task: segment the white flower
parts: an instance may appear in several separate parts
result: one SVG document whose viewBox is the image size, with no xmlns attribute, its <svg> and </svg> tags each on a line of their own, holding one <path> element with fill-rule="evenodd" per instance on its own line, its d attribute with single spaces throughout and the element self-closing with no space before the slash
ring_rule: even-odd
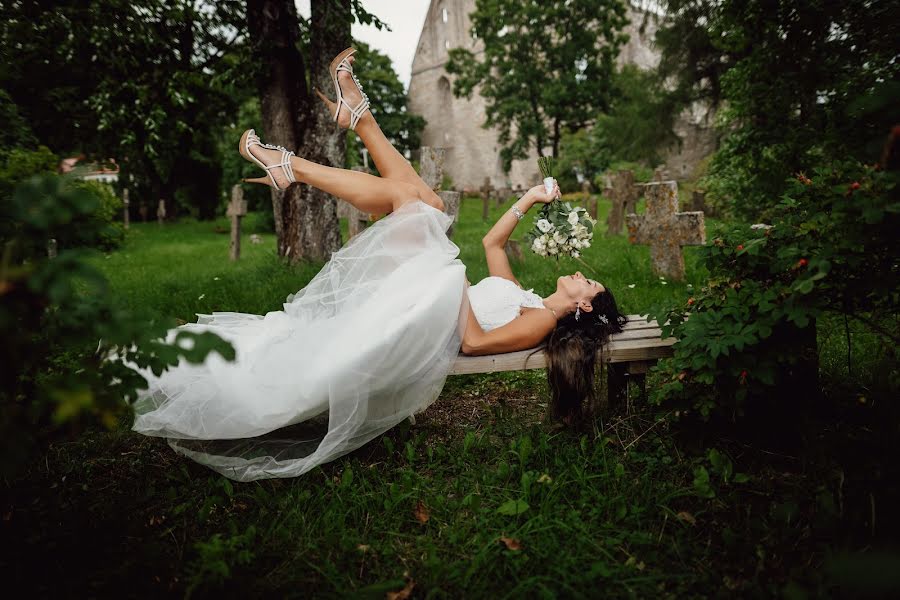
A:
<svg viewBox="0 0 900 600">
<path fill-rule="evenodd" d="M 568 238 L 565 234 L 559 231 L 555 231 L 553 234 L 553 239 L 558 243 L 556 244 L 561 244 L 565 243 Z"/>
<path fill-rule="evenodd" d="M 548 253 L 551 255 L 555 255 L 558 253 L 558 249 L 554 246 L 552 246 L 548 249 Z"/>
<path fill-rule="evenodd" d="M 578 250 L 572 250 L 571 255 L 574 258 L 579 258 L 580 256 L 580 252 L 579 254 Z"/>
<path fill-rule="evenodd" d="M 590 248 L 591 245 L 589 241 L 582 241 L 581 243 L 581 247 L 584 249 Z"/>
<path fill-rule="evenodd" d="M 630 284 L 627 286 L 630 290 L 631 289 L 635 288 L 636 284 Z"/>
<path fill-rule="evenodd" d="M 577 212 L 575 211 L 571 211 L 573 212 L 570 212 L 567 219 L 569 224 L 574 226 L 579 223 L 579 216 Z"/>
<path fill-rule="evenodd" d="M 557 246 L 558 245 L 555 239 L 550 239 L 547 243 L 548 248 L 555 249 Z"/>
<path fill-rule="evenodd" d="M 218 277 L 214 277 L 214 280 L 217 281 L 221 278 Z"/>
<path fill-rule="evenodd" d="M 661 285 L 667 285 L 667 282 L 665 280 L 661 280 L 663 281 L 660 281 Z"/>
<path fill-rule="evenodd" d="M 205 296 L 205 293 L 201 294 L 198 298 L 198 300 L 202 300 Z"/>
<path fill-rule="evenodd" d="M 535 238 L 532 244 L 532 250 L 537 253 L 539 253 L 546 248 L 545 240 L 542 238 Z"/>
<path fill-rule="evenodd" d="M 774 226 L 761 223 L 756 223 L 758 224 L 754 224 L 749 227 L 753 230 L 767 230 L 772 228 Z"/>
<path fill-rule="evenodd" d="M 546 219 L 539 219 L 536 224 L 539 230 L 545 233 L 549 232 L 553 229 L 553 225 Z"/>
</svg>

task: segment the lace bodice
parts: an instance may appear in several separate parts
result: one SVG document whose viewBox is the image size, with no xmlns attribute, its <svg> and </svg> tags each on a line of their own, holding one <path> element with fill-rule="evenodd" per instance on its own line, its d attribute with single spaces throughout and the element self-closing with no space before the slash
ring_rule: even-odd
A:
<svg viewBox="0 0 900 600">
<path fill-rule="evenodd" d="M 518 316 L 521 307 L 546 308 L 543 304 L 542 298 L 531 290 L 524 290 L 508 279 L 495 276 L 489 276 L 468 288 L 468 296 L 474 315 L 484 331 L 488 331 L 509 323 Z"/>
</svg>

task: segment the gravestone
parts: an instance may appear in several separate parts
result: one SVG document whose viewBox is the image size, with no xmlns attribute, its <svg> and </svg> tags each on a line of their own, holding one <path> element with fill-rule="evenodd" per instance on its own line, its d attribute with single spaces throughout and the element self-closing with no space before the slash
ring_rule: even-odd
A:
<svg viewBox="0 0 900 600">
<path fill-rule="evenodd" d="M 633 171 L 628 170 L 620 170 L 610 176 L 609 180 L 611 185 L 607 192 L 611 202 L 611 206 L 607 221 L 607 235 L 617 235 L 621 233 L 624 223 L 624 215 L 636 212 L 636 205 L 639 192 L 635 184 Z"/>
<path fill-rule="evenodd" d="M 126 187 L 123 191 L 123 219 L 124 229 L 129 229 L 130 224 L 129 211 L 130 200 L 129 199 L 129 191 Z"/>
<path fill-rule="evenodd" d="M 507 240 L 505 247 L 505 251 L 509 260 L 520 262 L 525 259 L 524 257 L 520 242 L 516 240 Z"/>
<path fill-rule="evenodd" d="M 485 176 L 484 183 L 479 191 L 482 199 L 482 217 L 483 221 L 487 221 L 489 214 L 489 204 L 491 196 L 493 192 L 493 188 L 490 182 L 490 178 Z"/>
<path fill-rule="evenodd" d="M 443 177 L 443 168 L 446 151 L 446 148 L 432 147 L 421 147 L 420 152 L 420 177 L 430 188 L 436 192 L 440 190 Z"/>
<path fill-rule="evenodd" d="M 457 223 L 461 197 L 461 193 L 454 191 L 442 191 L 437 192 L 444 204 L 444 213 L 453 218 L 453 220 L 448 229 L 446 234 L 448 238 L 451 238 L 454 230 L 455 223 Z"/>
<path fill-rule="evenodd" d="M 240 232 L 241 218 L 247 214 L 247 202 L 243 200 L 243 191 L 240 185 L 234 185 L 232 189 L 232 196 L 226 213 L 231 219 L 230 260 L 238 260 L 240 256 Z"/>
<path fill-rule="evenodd" d="M 684 261 L 681 246 L 705 244 L 705 231 L 704 214 L 700 212 L 678 212 L 678 196 L 677 183 L 673 181 L 647 183 L 644 187 L 646 200 L 646 211 L 644 215 L 630 214 L 626 216 L 630 243 L 648 245 L 650 249 L 653 273 L 674 280 L 684 280 Z"/>
<path fill-rule="evenodd" d="M 159 199 L 157 213 L 158 225 L 162 225 L 165 219 L 166 215 L 165 200 L 163 199 Z"/>
<path fill-rule="evenodd" d="M 708 215 L 707 208 L 705 202 L 705 190 L 698 189 L 692 192 L 691 204 L 690 209 L 693 211 L 701 211 Z"/>
</svg>

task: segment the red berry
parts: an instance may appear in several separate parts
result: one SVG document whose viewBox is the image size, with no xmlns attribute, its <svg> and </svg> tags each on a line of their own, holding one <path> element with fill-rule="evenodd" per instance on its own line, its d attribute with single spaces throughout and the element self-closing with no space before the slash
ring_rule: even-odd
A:
<svg viewBox="0 0 900 600">
<path fill-rule="evenodd" d="M 687 304 L 689 305 L 693 305 L 694 303 L 694 298 L 690 298 L 687 300 Z"/>
<path fill-rule="evenodd" d="M 857 182 L 853 182 L 852 184 L 851 182 L 850 189 L 852 190 L 856 190 L 860 188 L 860 184 Z"/>
<path fill-rule="evenodd" d="M 741 244 L 740 244 L 735 248 L 739 251 L 743 250 L 744 246 Z"/>
<path fill-rule="evenodd" d="M 802 258 L 798 261 L 798 265 L 801 267 L 803 267 L 807 266 L 808 262 L 808 260 L 804 258 Z"/>
</svg>

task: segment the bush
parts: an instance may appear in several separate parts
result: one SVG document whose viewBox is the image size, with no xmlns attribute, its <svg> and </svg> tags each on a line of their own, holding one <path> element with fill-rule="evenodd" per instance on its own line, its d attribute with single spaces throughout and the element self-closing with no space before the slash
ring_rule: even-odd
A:
<svg viewBox="0 0 900 600">
<path fill-rule="evenodd" d="M 122 221 L 123 202 L 115 193 L 112 187 L 105 183 L 94 181 L 77 181 L 74 185 L 89 192 L 98 200 L 97 207 L 92 213 L 72 222 L 71 226 L 65 230 L 57 233 L 57 239 L 63 247 L 94 247 L 106 250 L 110 250 L 120 247 L 126 235 Z"/>
<path fill-rule="evenodd" d="M 148 382 L 123 361 L 127 361 L 157 374 L 182 359 L 200 363 L 212 350 L 231 360 L 235 353 L 230 345 L 211 333 L 179 332 L 171 345 L 161 339 L 177 323 L 153 320 L 144 315 L 130 313 L 113 306 L 104 275 L 84 260 L 86 251 L 63 249 L 56 258 L 47 260 L 44 245 L 51 232 L 70 229 L 80 222 L 85 237 L 100 236 L 92 227 L 103 227 L 94 218 L 101 202 L 86 184 L 55 176 L 36 177 L 19 186 L 11 197 L 0 205 L 0 222 L 11 223 L 10 234 L 3 242 L 0 270 L 0 391 L 0 476 L 12 475 L 49 441 L 71 434 L 78 426 L 93 421 L 114 428 Z"/>
<path fill-rule="evenodd" d="M 700 250 L 711 276 L 709 283 L 678 306 L 655 311 L 660 322 L 669 321 L 662 331 L 677 338 L 674 357 L 658 366 L 665 381 L 655 392 L 653 400 L 679 410 L 695 410 L 705 417 L 718 414 L 733 418 L 742 415 L 751 404 L 775 400 L 783 402 L 781 408 L 797 407 L 800 399 L 815 399 L 819 389 L 811 389 L 816 373 L 808 370 L 816 367 L 815 323 L 823 314 L 833 314 L 862 324 L 893 346 L 900 342 L 900 242 L 896 233 L 900 227 L 900 206 L 896 194 L 900 171 L 885 171 L 855 163 L 842 163 L 817 169 L 809 178 L 802 173 L 787 183 L 787 192 L 773 211 L 773 226 L 760 225 L 733 227 L 720 231 L 712 242 Z M 887 367 L 895 396 L 900 386 L 896 357 Z"/>
</svg>

